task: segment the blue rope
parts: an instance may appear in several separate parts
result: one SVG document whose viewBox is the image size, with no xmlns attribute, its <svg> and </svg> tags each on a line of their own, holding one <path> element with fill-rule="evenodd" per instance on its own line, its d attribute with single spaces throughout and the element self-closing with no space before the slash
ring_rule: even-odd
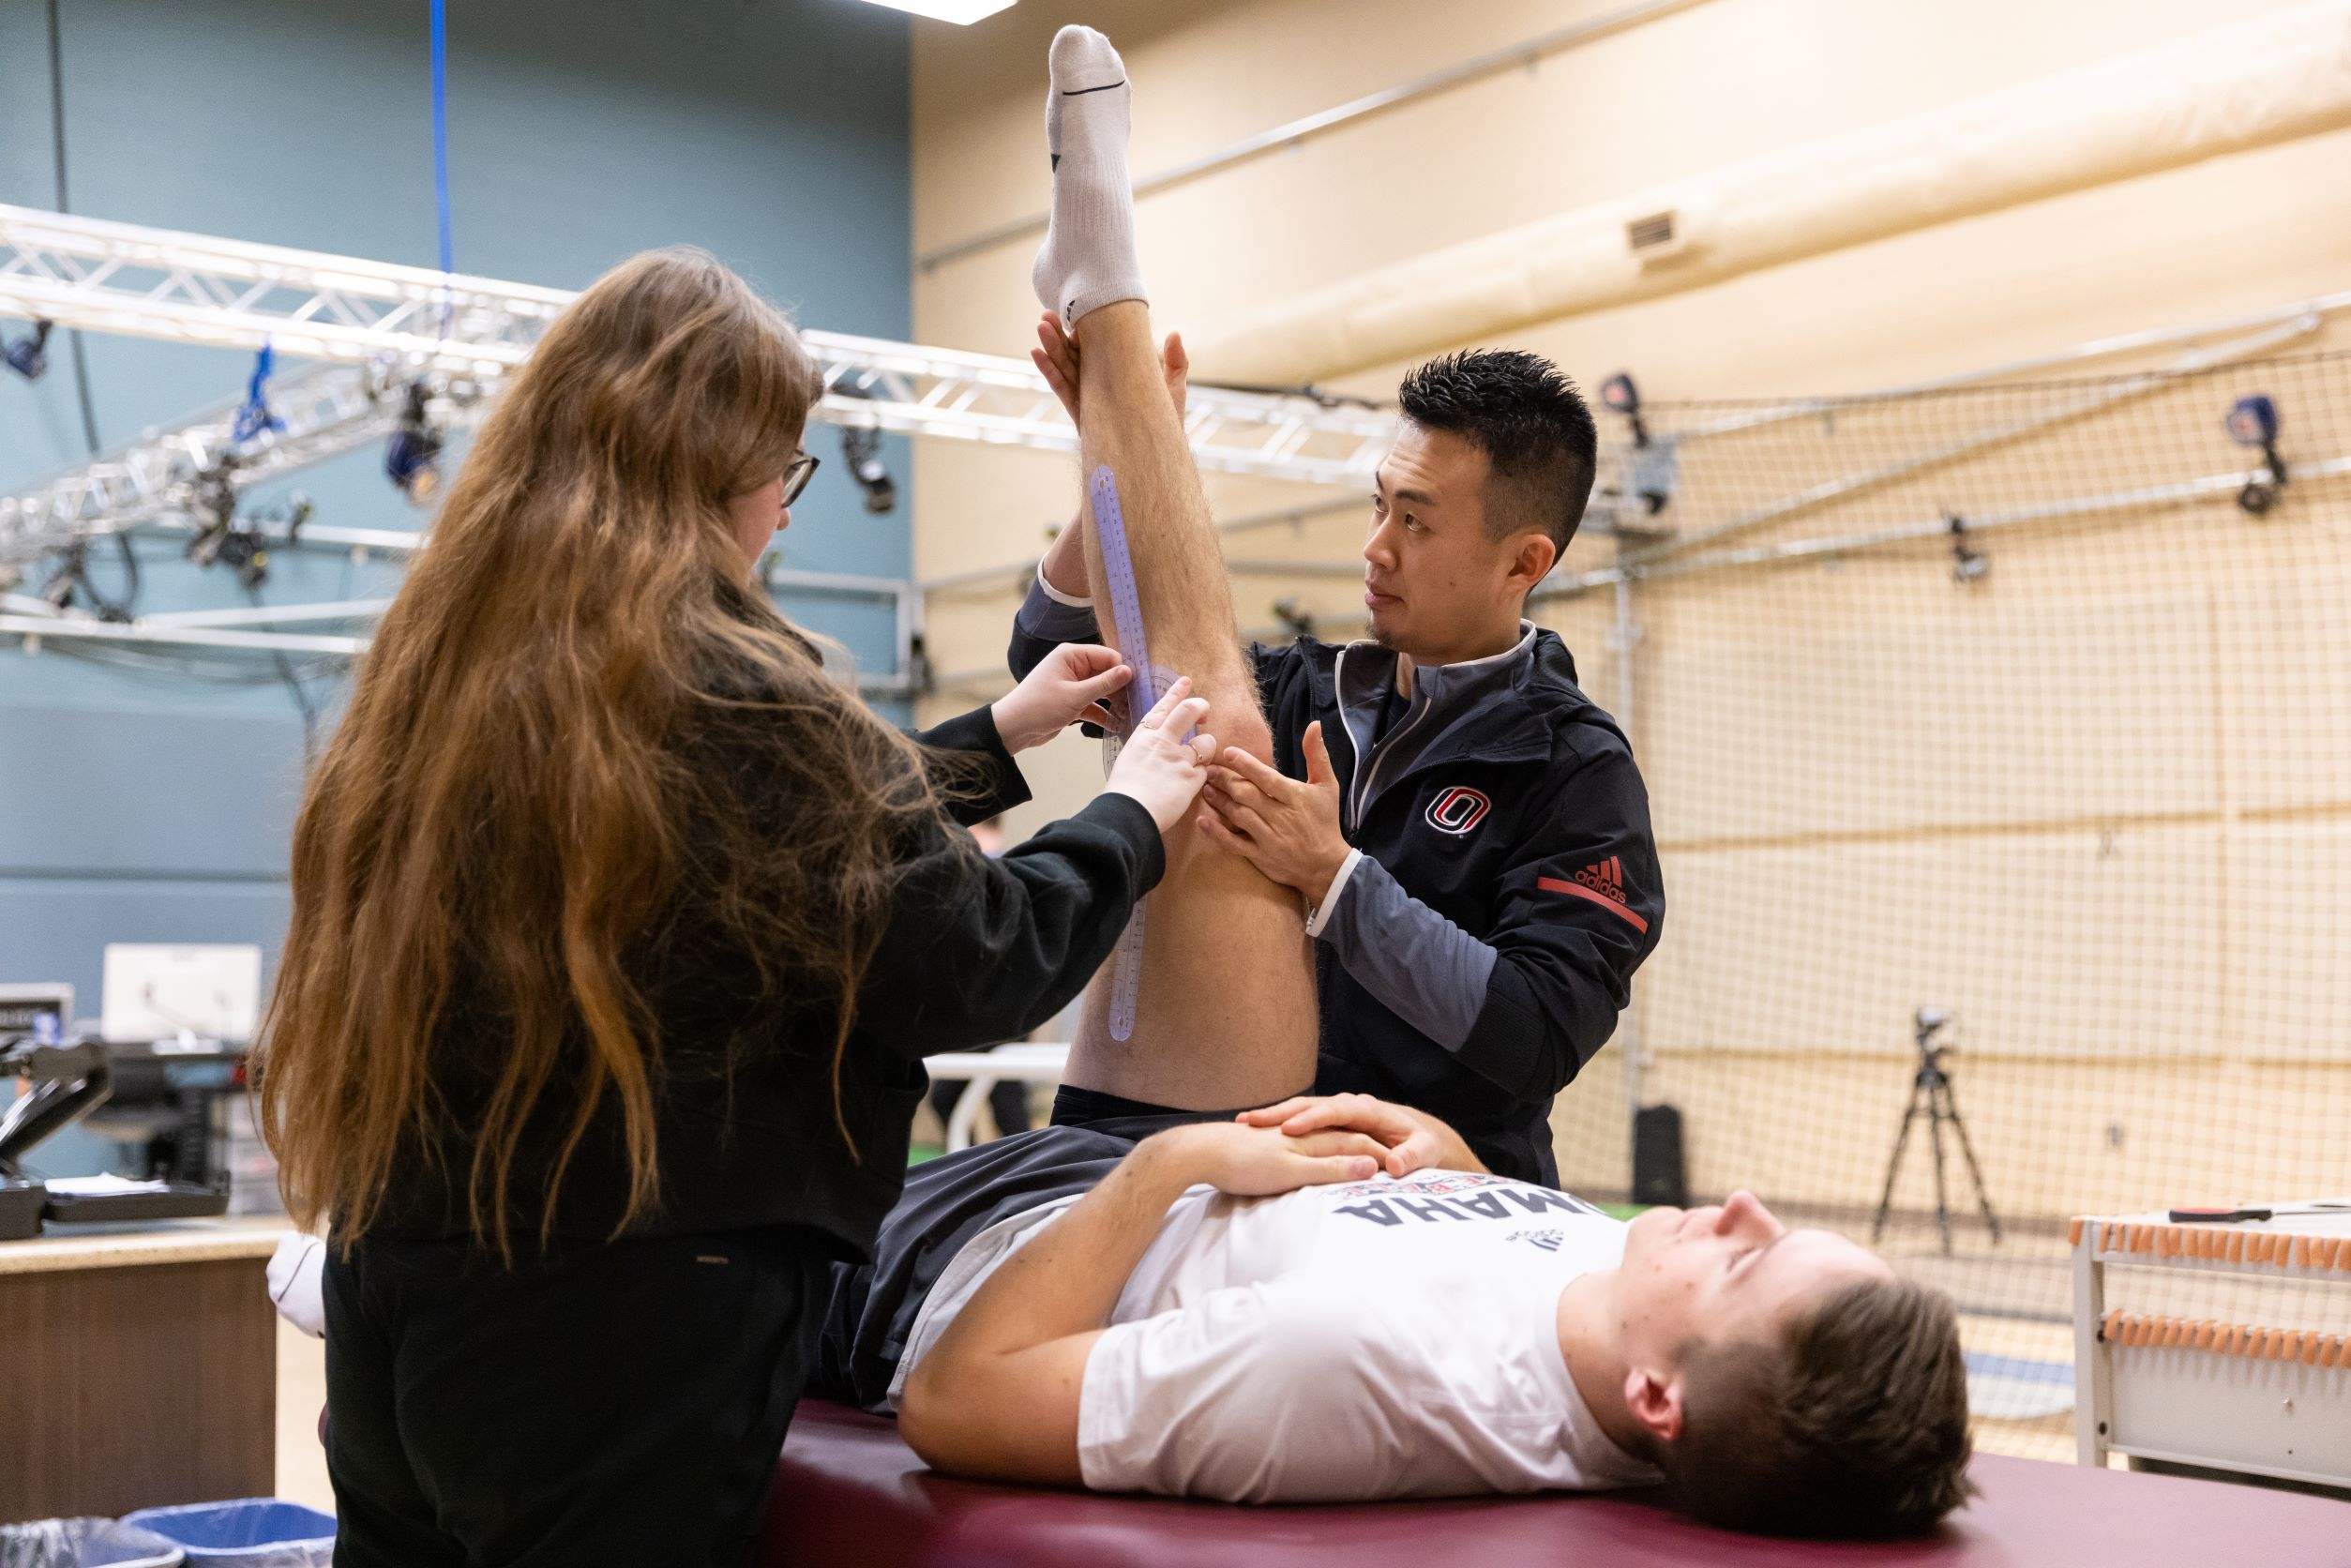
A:
<svg viewBox="0 0 2351 1568">
<path fill-rule="evenodd" d="M 234 413 L 232 429 L 232 443 L 239 447 L 266 431 L 277 432 L 285 430 L 283 422 L 270 407 L 267 399 L 268 383 L 274 371 L 274 353 L 271 345 L 266 339 L 258 354 L 249 382 L 246 399 Z"/>
<path fill-rule="evenodd" d="M 451 216 L 447 166 L 447 144 L 445 116 L 445 0 L 430 0 L 430 52 L 435 180 L 438 215 L 440 269 L 446 275 L 454 272 Z M 448 314 L 445 299 L 442 328 L 445 337 L 448 329 Z"/>
</svg>

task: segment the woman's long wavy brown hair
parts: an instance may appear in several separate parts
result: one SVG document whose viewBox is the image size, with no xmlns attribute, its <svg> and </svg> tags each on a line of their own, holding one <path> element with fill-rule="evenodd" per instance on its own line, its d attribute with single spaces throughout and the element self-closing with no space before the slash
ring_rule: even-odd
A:
<svg viewBox="0 0 2351 1568">
<path fill-rule="evenodd" d="M 797 449 L 821 381 L 789 321 L 708 255 L 674 249 L 639 255 L 600 279 L 553 323 L 481 430 L 422 550 L 358 669 L 349 710 L 310 782 L 294 831 L 290 927 L 265 1025 L 258 1078 L 263 1124 L 293 1218 L 348 1245 L 369 1231 L 405 1158 L 435 1158 L 435 1120 L 453 1114 L 435 1042 L 460 981 L 471 1011 L 496 1019 L 493 1047 L 464 1064 L 485 1094 L 466 1114 L 468 1216 L 476 1240 L 509 1254 L 508 1186 L 535 1109 L 568 1108 L 554 1168 L 522 1173 L 549 1194 L 541 1236 L 554 1222 L 554 1194 L 607 1094 L 618 1096 L 630 1179 L 624 1229 L 659 1199 L 656 1120 L 665 1041 L 628 962 L 692 899 L 698 923 L 755 957 L 761 990 L 835 1019 L 835 1121 L 853 999 L 881 928 L 895 851 L 938 805 L 912 745 L 867 711 L 746 578 L 729 503 L 776 479 Z M 695 764 L 694 740 L 713 731 L 757 739 L 755 784 Z M 789 834 L 779 837 L 774 800 L 789 801 Z"/>
</svg>

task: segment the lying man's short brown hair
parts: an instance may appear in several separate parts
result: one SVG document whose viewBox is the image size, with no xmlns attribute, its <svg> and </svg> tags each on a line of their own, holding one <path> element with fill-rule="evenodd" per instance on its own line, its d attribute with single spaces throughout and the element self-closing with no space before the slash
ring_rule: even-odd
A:
<svg viewBox="0 0 2351 1568">
<path fill-rule="evenodd" d="M 1891 1536 L 1923 1532 L 1968 1499 L 1974 1489 L 1965 1474 L 1971 1452 L 1966 1375 L 1953 1307 L 1946 1296 L 1907 1281 L 1872 1280 L 1847 1286 L 1788 1318 L 1775 1342 L 1692 1343 L 1685 1350 L 1684 1429 L 1658 1459 L 1689 1512 L 1722 1528 L 1770 1534 L 1812 1537 Z"/>
</svg>

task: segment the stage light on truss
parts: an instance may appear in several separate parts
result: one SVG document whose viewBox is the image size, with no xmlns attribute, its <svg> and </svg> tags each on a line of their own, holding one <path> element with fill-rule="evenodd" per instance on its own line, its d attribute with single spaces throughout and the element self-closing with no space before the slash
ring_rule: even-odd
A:
<svg viewBox="0 0 2351 1568">
<path fill-rule="evenodd" d="M 849 470 L 863 493 L 865 508 L 869 514 L 882 515 L 894 510 L 896 504 L 896 485 L 881 455 L 882 431 L 870 425 L 844 424 L 840 431 L 844 458 Z M 828 387 L 828 396 L 848 400 L 873 400 L 878 396 L 868 379 L 846 379 Z"/>
<path fill-rule="evenodd" d="M 1947 513 L 1946 525 L 1952 543 L 1953 580 L 1963 587 L 1973 587 L 1983 581 L 1990 568 L 1989 557 L 1970 546 L 1967 523 L 1958 513 Z M 1921 1010 L 1921 1026 L 1928 1014 L 1926 1010 Z"/>
<path fill-rule="evenodd" d="M 2265 447 L 2274 443 L 2279 431 L 2279 422 L 2274 400 L 2266 395 L 2255 394 L 2237 400 L 2226 419 L 2226 429 L 2233 441 L 2240 445 L 2254 447 Z"/>
<path fill-rule="evenodd" d="M 897 487 L 881 455 L 881 431 L 870 428 L 844 426 L 840 432 L 845 460 L 863 494 L 865 509 L 870 514 L 881 515 L 895 510 Z"/>
<path fill-rule="evenodd" d="M 49 320 L 38 320 L 31 334 L 6 342 L 5 349 L 0 351 L 9 368 L 27 381 L 38 380 L 47 369 L 46 344 L 53 325 Z"/>
<path fill-rule="evenodd" d="M 42 586 L 38 596 L 61 613 L 72 605 L 75 587 L 82 575 L 85 548 L 84 541 L 77 540 L 61 550 L 59 564 Z"/>
<path fill-rule="evenodd" d="M 427 387 L 421 380 L 409 386 L 399 425 L 385 443 L 384 472 L 412 504 L 421 505 L 430 502 L 441 479 L 442 435 L 432 427 L 427 414 Z"/>
<path fill-rule="evenodd" d="M 966 25 L 1010 8 L 1017 0 L 867 0 L 870 4 L 958 25 Z"/>
<path fill-rule="evenodd" d="M 2254 394 L 2237 400 L 2223 422 L 2231 440 L 2241 445 L 2258 448 L 2263 454 L 2266 472 L 2245 482 L 2237 497 L 2240 508 L 2250 516 L 2262 517 L 2275 505 L 2287 481 L 2287 468 L 2277 448 L 2281 422 L 2274 400 L 2265 394 Z"/>
<path fill-rule="evenodd" d="M 1609 377 L 1601 386 L 1600 399 L 1604 406 L 1626 419 L 1635 448 L 1648 448 L 1651 438 L 1641 415 L 1641 399 L 1636 386 L 1629 373 L 1620 372 Z M 1661 495 L 1650 500 L 1650 511 L 1653 514 L 1662 507 L 1665 497 Z"/>
</svg>

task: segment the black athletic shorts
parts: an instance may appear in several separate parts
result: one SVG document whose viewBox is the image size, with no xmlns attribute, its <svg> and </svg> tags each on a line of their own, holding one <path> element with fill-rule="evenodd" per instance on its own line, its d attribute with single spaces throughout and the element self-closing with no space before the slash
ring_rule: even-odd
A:
<svg viewBox="0 0 2351 1568">
<path fill-rule="evenodd" d="M 927 1294 L 966 1244 L 994 1224 L 1043 1205 L 1090 1191 L 1143 1138 L 1165 1128 L 1192 1122 L 1230 1120 L 1236 1111 L 1183 1112 L 1065 1086 L 1057 1093 L 1051 1124 L 937 1158 L 910 1169 L 903 1195 L 883 1222 L 871 1265 L 835 1263 L 808 1394 L 870 1409 L 881 1409 Z"/>
</svg>

